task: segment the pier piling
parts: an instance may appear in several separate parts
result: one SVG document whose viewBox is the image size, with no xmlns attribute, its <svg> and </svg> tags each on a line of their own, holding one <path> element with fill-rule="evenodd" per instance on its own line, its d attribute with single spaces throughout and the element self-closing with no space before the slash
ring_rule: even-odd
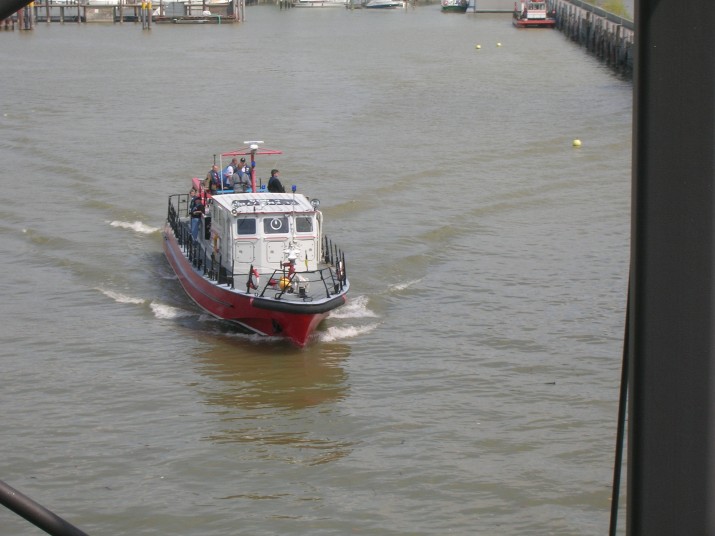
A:
<svg viewBox="0 0 715 536">
<path fill-rule="evenodd" d="M 633 21 L 615 15 L 581 0 L 548 0 L 549 7 L 556 12 L 556 28 L 573 41 L 577 43 L 606 64 L 619 74 L 631 78 L 633 71 L 635 28 Z"/>
</svg>

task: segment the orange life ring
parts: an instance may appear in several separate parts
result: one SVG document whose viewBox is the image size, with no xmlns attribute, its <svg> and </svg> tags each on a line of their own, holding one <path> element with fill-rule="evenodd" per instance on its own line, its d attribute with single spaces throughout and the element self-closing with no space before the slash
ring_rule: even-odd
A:
<svg viewBox="0 0 715 536">
<path fill-rule="evenodd" d="M 260 277 L 259 273 L 255 267 L 251 269 L 251 273 L 249 279 L 249 287 L 253 289 L 258 289 L 258 288 L 260 284 Z"/>
</svg>

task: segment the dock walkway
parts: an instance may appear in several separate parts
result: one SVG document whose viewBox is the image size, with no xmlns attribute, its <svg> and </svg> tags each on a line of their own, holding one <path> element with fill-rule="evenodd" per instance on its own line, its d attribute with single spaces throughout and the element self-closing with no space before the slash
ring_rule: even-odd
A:
<svg viewBox="0 0 715 536">
<path fill-rule="evenodd" d="M 119 0 L 100 4 L 90 4 L 83 0 L 39 0 L 22 9 L 14 16 L 0 22 L 0 28 L 13 29 L 16 23 L 20 29 L 32 29 L 35 24 L 43 22 L 78 23 L 96 22 L 105 23 L 143 22 L 149 28 L 152 22 L 160 23 L 199 24 L 227 24 L 244 21 L 245 7 L 247 3 L 256 3 L 256 0 L 228 0 L 224 2 L 207 4 L 190 1 L 178 2 L 164 0 L 154 1 Z"/>
</svg>

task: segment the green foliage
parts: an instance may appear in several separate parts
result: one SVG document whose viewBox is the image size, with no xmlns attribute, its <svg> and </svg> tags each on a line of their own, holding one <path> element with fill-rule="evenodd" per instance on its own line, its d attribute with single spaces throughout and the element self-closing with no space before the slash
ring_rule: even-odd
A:
<svg viewBox="0 0 715 536">
<path fill-rule="evenodd" d="M 627 10 L 622 0 L 597 0 L 595 3 L 600 7 L 605 10 L 618 16 L 625 18 L 632 18 L 631 14 Z"/>
</svg>

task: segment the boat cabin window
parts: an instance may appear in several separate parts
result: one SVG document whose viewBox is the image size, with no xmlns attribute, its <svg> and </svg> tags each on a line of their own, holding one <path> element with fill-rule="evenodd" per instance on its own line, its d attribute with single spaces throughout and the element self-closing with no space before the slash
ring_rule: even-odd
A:
<svg viewBox="0 0 715 536">
<path fill-rule="evenodd" d="M 288 222 L 288 218 L 284 216 L 276 216 L 263 219 L 263 230 L 265 234 L 287 234 L 289 231 Z"/>
<path fill-rule="evenodd" d="M 312 217 L 304 217 L 298 216 L 300 217 L 296 217 L 296 232 L 301 233 L 309 233 L 313 231 Z"/>
<path fill-rule="evenodd" d="M 237 235 L 256 235 L 256 218 L 242 218 L 237 220 Z"/>
</svg>

